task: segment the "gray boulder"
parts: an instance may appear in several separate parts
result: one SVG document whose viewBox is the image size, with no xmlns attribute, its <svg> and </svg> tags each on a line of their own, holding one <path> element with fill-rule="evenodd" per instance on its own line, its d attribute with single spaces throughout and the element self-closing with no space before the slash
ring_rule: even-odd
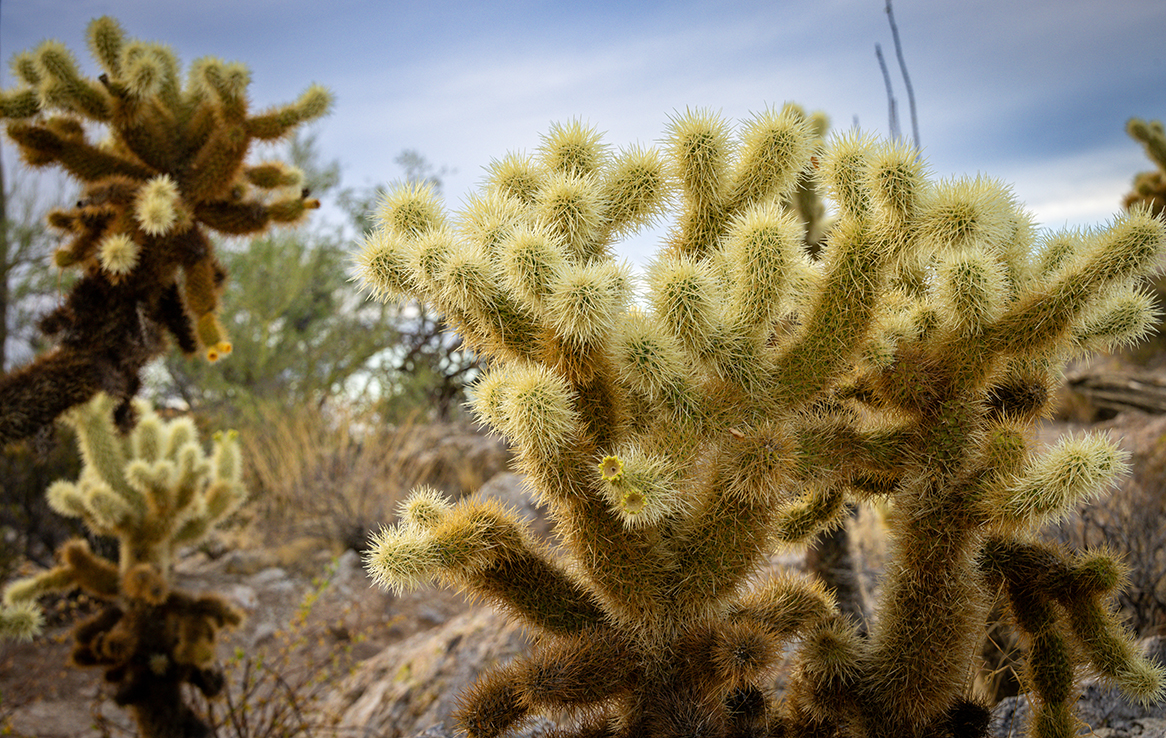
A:
<svg viewBox="0 0 1166 738">
<path fill-rule="evenodd" d="M 1128 700 L 1115 688 L 1108 686 L 1099 680 L 1091 678 L 1082 682 L 1076 706 L 1076 714 L 1080 721 L 1079 734 L 1095 736 L 1099 738 L 1122 738 L 1137 736 L 1144 738 L 1166 738 L 1166 701 L 1147 706 Z M 1003 699 L 994 709 L 990 733 L 993 738 L 1012 738 L 1025 735 L 1032 711 L 1027 695 Z M 1150 658 L 1161 664 L 1166 663 L 1166 638 L 1156 637 L 1143 640 L 1143 649 Z"/>
<path fill-rule="evenodd" d="M 452 714 L 456 708 L 458 696 L 472 685 L 481 673 L 527 651 L 529 645 L 523 629 L 512 619 L 486 606 L 468 611 L 435 628 L 422 632 L 389 647 L 362 663 L 352 675 L 339 684 L 321 707 L 325 714 L 339 716 L 337 734 L 375 736 L 379 738 L 405 738 L 425 731 L 427 738 L 455 733 Z"/>
</svg>

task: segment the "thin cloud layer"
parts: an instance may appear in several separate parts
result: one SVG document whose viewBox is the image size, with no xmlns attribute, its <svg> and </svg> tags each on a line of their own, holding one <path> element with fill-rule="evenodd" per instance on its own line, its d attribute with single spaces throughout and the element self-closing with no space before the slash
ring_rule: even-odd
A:
<svg viewBox="0 0 1166 738">
<path fill-rule="evenodd" d="M 167 42 L 188 60 L 207 54 L 246 62 L 252 70 L 254 99 L 259 103 L 290 100 L 311 80 L 327 84 L 336 94 L 335 114 L 317 127 L 323 155 L 340 160 L 346 184 L 360 186 L 392 181 L 402 173 L 393 160 L 406 147 L 457 171 L 446 177 L 446 195 L 455 203 L 474 187 L 487 163 L 511 150 L 531 150 L 551 122 L 576 118 L 600 128 L 613 146 L 654 142 L 673 112 L 689 107 L 709 108 L 732 120 L 791 99 L 832 116 L 834 131 L 859 126 L 886 135 L 888 106 L 873 44 L 881 43 L 891 65 L 904 130 L 909 130 L 907 104 L 881 0 L 781 3 L 622 3 L 474 2 L 387 3 L 220 0 L 169 7 L 145 0 L 32 0 L 0 7 L 0 53 L 6 58 L 47 38 L 58 38 L 75 50 L 83 66 L 91 70 L 82 34 L 88 18 L 108 13 L 119 18 L 130 35 Z M 895 8 L 918 103 L 922 142 L 933 171 L 942 176 L 983 173 L 1010 183 L 1041 221 L 1053 226 L 1097 223 L 1112 215 L 1135 172 L 1148 167 L 1138 145 L 1124 137 L 1128 117 L 1166 118 L 1166 50 L 1159 37 L 1166 24 L 1166 3 L 1138 0 L 1105 7 L 1091 0 L 1016 4 L 1002 0 L 957 4 L 899 0 Z M 652 246 L 639 237 L 626 255 L 642 263 Z"/>
</svg>

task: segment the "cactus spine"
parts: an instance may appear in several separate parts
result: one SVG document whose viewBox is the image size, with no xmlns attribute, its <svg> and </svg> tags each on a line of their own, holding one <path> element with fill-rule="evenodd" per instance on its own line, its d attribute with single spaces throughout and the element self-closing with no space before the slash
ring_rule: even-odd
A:
<svg viewBox="0 0 1166 738">
<path fill-rule="evenodd" d="M 80 518 L 94 535 L 114 537 L 119 543 L 119 561 L 112 562 L 92 552 L 84 539 L 69 540 L 58 553 L 59 565 L 35 576 L 13 582 L 5 589 L 0 617 L 0 636 L 23 639 L 38 633 L 42 619 L 36 601 L 44 594 L 79 587 L 107 604 L 97 615 L 76 624 L 72 659 L 77 666 L 102 666 L 108 680 L 116 685 L 115 702 L 131 709 L 144 737 L 163 738 L 206 734 L 207 728 L 182 699 L 180 685 L 189 682 L 211 697 L 223 687 L 223 676 L 213 663 L 216 632 L 241 622 L 241 614 L 216 595 L 195 596 L 172 587 L 172 564 L 176 547 L 195 544 L 245 500 L 240 452 L 234 432 L 216 434 L 210 455 L 202 449 L 193 423 L 187 418 L 163 421 L 140 401 L 137 410 L 139 420 L 129 437 L 120 435 L 114 421 L 115 400 L 103 393 L 65 415 L 76 431 L 85 466 L 77 482 L 58 481 L 46 492 L 50 506 L 62 515 Z"/>
<path fill-rule="evenodd" d="M 236 235 L 257 234 L 278 223 L 294 223 L 320 204 L 302 189 L 302 174 L 277 162 L 245 164 L 252 141 L 280 139 L 301 124 L 327 113 L 331 97 L 325 89 L 314 84 L 296 102 L 251 115 L 246 93 L 250 77 L 244 65 L 205 58 L 193 63 L 186 85 L 179 82 L 180 64 L 168 47 L 126 38 L 117 21 L 105 16 L 89 23 L 89 49 L 104 71 L 96 80 L 83 76 L 69 50 L 54 40 L 14 57 L 13 70 L 23 86 L 0 93 L 0 116 L 8 120 L 7 131 L 26 163 L 37 168 L 56 164 L 84 186 L 77 206 L 49 214 L 49 223 L 70 238 L 54 257 L 58 268 L 77 267 L 83 274 L 65 302 L 42 321 L 41 328 L 58 346 L 24 368 L 0 379 L 0 443 L 33 435 L 67 408 L 83 403 L 101 389 L 124 401 L 118 419 L 124 429 L 130 427 L 129 399 L 137 392 L 140 368 L 163 349 L 168 334 L 187 355 L 201 350 L 211 362 L 230 352 L 231 344 L 216 314 L 226 275 L 206 231 Z M 109 137 L 101 143 L 90 142 L 85 123 L 104 127 Z"/>
<path fill-rule="evenodd" d="M 1004 186 L 982 178 L 933 182 L 915 150 L 849 133 L 823 145 L 819 130 L 794 106 L 757 114 L 735 137 L 727 123 L 703 110 L 676 116 L 661 148 L 611 153 L 593 132 L 576 125 L 554 127 L 535 157 L 511 156 L 496 163 L 481 193 L 457 216 L 446 216 L 428 189 L 404 189 L 388 196 L 358 258 L 362 281 L 381 300 L 412 296 L 434 305 L 489 364 L 473 395 L 476 414 L 515 445 L 534 494 L 550 508 L 567 553 L 562 561 L 534 542 L 514 516 L 485 499 L 450 503 L 423 491 L 404 507 L 402 522 L 377 536 L 366 560 L 380 583 L 401 588 L 435 577 L 499 605 L 543 634 L 533 654 L 491 671 L 467 696 L 460 718 L 471 736 L 501 736 L 534 711 L 565 710 L 579 719 L 563 736 L 871 736 L 978 735 L 986 728 L 987 710 L 968 698 L 966 687 L 988 609 L 999 591 L 1036 644 L 1029 682 L 1042 701 L 1036 736 L 1064 735 L 1074 665 L 1082 658 L 1140 699 L 1160 695 L 1162 674 L 1138 657 L 1101 598 L 1121 579 L 1103 556 L 1074 556 L 1036 544 L 1031 531 L 1080 499 L 1103 491 L 1123 468 L 1123 456 L 1105 437 L 1074 438 L 1043 457 L 1031 449 L 1025 428 L 1046 409 L 1060 363 L 1073 353 L 1138 337 L 1156 317 L 1137 287 L 1164 248 L 1164 224 L 1138 208 L 1095 233 L 1040 236 Z M 836 524 L 848 499 L 891 499 L 895 554 L 868 637 L 837 613 L 827 592 L 792 576 L 755 582 L 766 552 Z M 660 215 L 678 199 L 677 222 L 645 276 L 646 294 L 613 259 L 613 239 Z M 838 212 L 815 261 L 808 258 L 795 192 L 810 176 Z M 795 676 L 781 707 L 763 687 L 784 642 L 802 640 Z"/>
</svg>

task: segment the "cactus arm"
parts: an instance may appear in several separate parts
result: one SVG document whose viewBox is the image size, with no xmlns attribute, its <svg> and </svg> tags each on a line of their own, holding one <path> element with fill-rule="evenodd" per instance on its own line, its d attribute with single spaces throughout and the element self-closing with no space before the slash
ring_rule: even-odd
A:
<svg viewBox="0 0 1166 738">
<path fill-rule="evenodd" d="M 568 637 L 540 644 L 533 653 L 507 666 L 526 704 L 535 710 L 564 709 L 580 710 L 600 703 L 628 690 L 636 675 L 637 658 L 632 645 L 609 628 L 600 626 L 587 628 Z"/>
<path fill-rule="evenodd" d="M 742 582 L 753 570 L 758 553 L 767 543 L 792 465 L 793 448 L 790 439 L 777 428 L 766 428 L 740 438 L 730 435 L 721 445 L 713 460 L 703 507 L 690 516 L 675 538 L 676 602 L 683 612 L 697 611 L 735 593 Z"/>
<path fill-rule="evenodd" d="M 980 568 L 1005 587 L 1017 624 L 1032 638 L 1026 676 L 1042 700 L 1035 724 L 1038 736 L 1061 735 L 1075 724 L 1071 712 L 1076 654 L 1082 654 L 1102 676 L 1112 681 L 1129 696 L 1146 704 L 1161 698 L 1166 682 L 1166 671 L 1146 659 L 1138 651 L 1131 634 L 1125 631 L 1100 599 L 1123 581 L 1122 573 L 1108 557 L 1085 554 L 1074 557 L 1046 544 L 1017 542 L 996 538 L 987 541 L 980 558 Z"/>
<path fill-rule="evenodd" d="M 817 623 L 826 621 L 837 610 L 832 597 L 824 588 L 820 581 L 791 575 L 777 575 L 771 577 L 760 586 L 753 589 L 728 609 L 728 617 L 749 619 L 761 625 L 778 637 L 788 638 Z"/>
<path fill-rule="evenodd" d="M 249 118 L 246 123 L 246 129 L 249 135 L 260 140 L 274 140 L 287 135 L 290 131 L 306 122 L 322 117 L 329 112 L 332 102 L 331 94 L 321 85 L 313 85 L 301 95 L 300 99 L 295 102 Z"/>
<path fill-rule="evenodd" d="M 98 181 L 108 176 L 119 175 L 142 179 L 150 178 L 156 173 L 145 166 L 127 160 L 115 154 L 105 152 L 80 139 L 62 136 L 48 128 L 37 124 L 13 121 L 9 123 L 8 134 L 19 147 L 25 160 L 33 166 L 43 166 L 56 161 L 70 174 L 85 183 Z"/>
<path fill-rule="evenodd" d="M 555 633 L 571 633 L 604 620 L 604 613 L 589 593 L 564 570 L 548 559 L 530 552 L 519 555 L 511 555 L 464 578 L 464 588 L 475 596 L 484 598 L 501 606 L 513 614 L 547 631 Z"/>
<path fill-rule="evenodd" d="M 34 117 L 40 110 L 40 104 L 35 90 L 27 89 L 0 92 L 0 117 L 12 120 L 24 119 Z"/>
<path fill-rule="evenodd" d="M 727 123 L 708 111 L 688 111 L 672 121 L 668 137 L 668 142 L 683 197 L 683 205 L 677 230 L 671 239 L 670 249 L 673 254 L 685 257 L 701 257 L 712 249 L 726 222 L 725 208 L 729 183 L 728 159 L 732 152 Z"/>
<path fill-rule="evenodd" d="M 782 352 L 775 369 L 775 385 L 780 388 L 782 404 L 789 407 L 809 404 L 828 388 L 830 382 L 840 376 L 857 350 L 864 344 L 874 318 L 876 297 L 881 286 L 879 277 L 884 261 L 870 226 L 856 221 L 838 227 L 831 233 L 826 251 L 828 270 L 822 290 L 816 298 L 801 332 Z"/>
<path fill-rule="evenodd" d="M 1160 169 L 1166 171 L 1166 133 L 1164 133 L 1162 123 L 1157 121 L 1148 122 L 1134 117 L 1127 122 L 1127 133 L 1134 139 L 1143 144 L 1147 155 Z"/>
<path fill-rule="evenodd" d="M 226 199 L 236 179 L 243 172 L 243 162 L 250 147 L 250 140 L 239 124 L 216 127 L 194 156 L 179 179 L 180 187 L 190 202 L 198 203 Z"/>
<path fill-rule="evenodd" d="M 0 378 L 0 405 L 6 409 L 0 413 L 0 440 L 7 441 L 31 436 L 68 409 L 82 403 L 93 395 L 102 385 L 103 368 L 95 357 L 74 352 L 57 350 L 43 354 L 31 363 Z"/>
<path fill-rule="evenodd" d="M 75 59 L 64 45 L 55 41 L 47 41 L 36 51 L 36 61 L 41 77 L 38 91 L 44 106 L 70 110 L 96 121 L 107 121 L 110 116 L 110 99 L 105 90 L 99 85 L 82 77 L 77 69 Z"/>
<path fill-rule="evenodd" d="M 555 632 L 570 632 L 599 621 L 602 615 L 594 600 L 567 571 L 554 563 L 512 515 L 493 501 L 464 501 L 443 513 L 440 520 L 424 528 L 408 523 L 383 531 L 374 538 L 367 561 L 379 582 L 400 589 L 410 588 L 435 575 L 452 582 L 473 596 L 486 598 L 503 606 L 531 623 Z"/>
<path fill-rule="evenodd" d="M 1119 217 L 1112 227 L 1097 238 L 1093 246 L 1073 266 L 1044 287 L 1035 287 L 1023 296 L 986 331 L 981 346 L 992 353 L 998 352 L 1016 355 L 1032 355 L 1045 351 L 1068 330 L 1074 318 L 1108 285 L 1142 274 L 1162 251 L 1166 242 L 1166 224 L 1143 211 L 1135 211 Z"/>
<path fill-rule="evenodd" d="M 453 717 L 470 738 L 496 738 L 504 734 L 516 723 L 529 714 L 530 708 L 524 703 L 523 694 L 514 677 L 521 665 L 512 668 L 504 667 L 493 669 L 477 680 L 463 696 L 461 706 Z"/>
</svg>

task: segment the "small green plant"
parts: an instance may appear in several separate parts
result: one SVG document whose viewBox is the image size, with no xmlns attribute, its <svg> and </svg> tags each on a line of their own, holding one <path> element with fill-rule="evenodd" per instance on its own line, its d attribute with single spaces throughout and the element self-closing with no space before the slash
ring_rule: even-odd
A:
<svg viewBox="0 0 1166 738">
<path fill-rule="evenodd" d="M 472 737 L 503 735 L 534 713 L 566 711 L 577 719 L 561 736 L 973 736 L 985 732 L 989 711 L 968 692 L 988 610 L 999 598 L 1031 641 L 1024 681 L 1038 703 L 1033 735 L 1072 736 L 1073 671 L 1085 663 L 1138 699 L 1158 699 L 1164 674 L 1141 656 L 1105 602 L 1123 578 L 1111 557 L 1074 553 L 1038 542 L 1034 530 L 1108 487 L 1125 466 L 1125 455 L 1103 435 L 1070 436 L 1045 454 L 1032 449 L 1027 429 L 1046 409 L 1066 356 L 1138 339 L 1157 317 L 1140 285 L 1166 244 L 1164 222 L 1137 208 L 1097 231 L 1039 234 L 1005 186 L 981 177 L 932 182 L 916 150 L 850 133 L 822 146 L 801 111 L 790 107 L 758 113 L 737 133 L 708 111 L 686 112 L 673 119 L 663 147 L 610 151 L 596 132 L 578 123 L 554 126 L 535 156 L 511 155 L 493 164 L 482 192 L 451 218 L 426 186 L 404 187 L 386 197 L 359 256 L 361 279 L 378 299 L 421 299 L 440 311 L 489 366 L 474 391 L 477 416 L 512 441 L 534 493 L 552 512 L 567 558 L 551 555 L 510 512 L 491 500 L 451 501 L 421 489 L 403 504 L 401 522 L 377 536 L 366 560 L 377 582 L 400 589 L 435 578 L 498 604 L 540 633 L 534 653 L 492 670 L 465 697 L 459 720 Z M 792 576 L 757 580 L 767 552 L 837 524 L 849 499 L 890 501 L 893 548 L 868 636 L 840 614 L 820 585 Z M 614 260 L 613 243 L 667 211 L 677 195 L 676 221 L 638 293 L 632 271 Z M 810 172 L 837 214 L 815 262 L 804 253 L 805 223 L 782 204 Z M 789 640 L 801 639 L 784 703 L 766 691 L 766 678 Z"/>
<path fill-rule="evenodd" d="M 85 466 L 77 482 L 58 481 L 46 492 L 50 505 L 61 515 L 80 518 L 93 534 L 118 540 L 118 562 L 110 561 L 94 553 L 84 539 L 74 539 L 61 546 L 56 567 L 12 583 L 5 589 L 0 617 L 0 636 L 25 639 L 39 632 L 43 618 L 36 600 L 46 594 L 80 588 L 105 604 L 99 612 L 74 626 L 72 661 L 77 665 L 103 667 L 106 681 L 115 685 L 114 702 L 129 708 L 145 738 L 205 735 L 206 725 L 182 700 L 181 685 L 190 683 L 209 696 L 222 689 L 223 673 L 213 664 L 216 633 L 239 623 L 242 615 L 217 595 L 193 595 L 172 587 L 172 564 L 177 547 L 197 543 L 211 528 L 237 508 L 245 498 L 238 442 L 233 433 L 216 434 L 213 451 L 208 455 L 201 446 L 192 421 L 187 417 L 165 422 L 140 402 L 135 412 L 141 418 L 128 438 L 118 434 L 114 419 L 115 399 L 100 393 L 93 400 L 65 415 L 76 431 Z"/>
<path fill-rule="evenodd" d="M 277 139 L 327 112 L 331 98 L 324 88 L 312 85 L 297 102 L 252 115 L 246 94 L 250 76 L 245 66 L 204 57 L 193 64 L 186 85 L 180 81 L 180 65 L 172 50 L 162 45 L 126 38 L 117 21 L 105 16 L 89 23 L 89 49 L 104 71 L 94 80 L 82 75 L 71 53 L 59 42 L 49 41 L 14 58 L 13 69 L 22 86 L 0 93 L 0 114 L 25 163 L 34 167 L 59 166 L 84 187 L 75 207 L 50 212 L 49 223 L 69 238 L 54 256 L 58 268 L 77 267 L 82 273 L 64 303 L 41 321 L 41 329 L 57 345 L 26 366 L 0 378 L 0 443 L 33 435 L 68 408 L 83 403 L 101 389 L 119 398 L 119 425 L 132 426 L 129 400 L 140 386 L 139 370 L 162 351 L 169 335 L 187 355 L 200 350 L 213 362 L 232 348 L 216 314 L 226 275 L 207 231 L 234 235 L 262 233 L 275 223 L 295 223 L 320 204 L 303 189 L 301 173 L 278 162 L 245 164 L 252 142 Z M 92 125 L 106 129 L 107 141 L 90 142 Z"/>
</svg>

